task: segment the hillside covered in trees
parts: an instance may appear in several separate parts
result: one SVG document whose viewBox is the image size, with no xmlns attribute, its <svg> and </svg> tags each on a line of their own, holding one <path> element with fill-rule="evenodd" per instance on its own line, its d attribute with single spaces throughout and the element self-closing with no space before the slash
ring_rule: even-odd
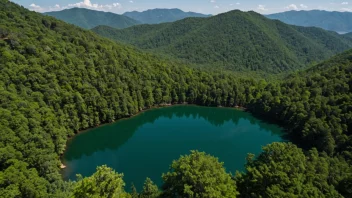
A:
<svg viewBox="0 0 352 198">
<path fill-rule="evenodd" d="M 321 10 L 314 10 L 306 11 L 300 10 L 302 11 L 290 11 L 278 13 L 267 15 L 268 18 L 272 19 L 276 19 L 288 24 L 309 27 L 319 27 L 328 30 L 343 33 L 352 32 L 352 12 L 332 12 Z"/>
<path fill-rule="evenodd" d="M 277 73 L 304 68 L 307 64 L 323 60 L 337 53 L 345 50 L 351 48 L 352 44 L 351 39 L 340 35 L 317 28 L 307 28 L 287 25 L 279 21 L 271 20 L 255 12 L 230 11 L 230 12 L 207 18 L 190 18 L 172 23 L 161 24 L 157 25 L 140 25 L 121 30 L 116 29 L 105 26 L 100 26 L 93 29 L 93 31 L 103 36 L 122 42 L 134 45 L 142 49 L 146 49 L 156 53 L 160 53 L 183 60 L 187 63 L 192 63 L 213 68 L 223 68 L 236 71 L 263 71 L 271 73 Z"/>
<path fill-rule="evenodd" d="M 167 61 L 152 55 L 100 37 L 93 33 L 65 23 L 50 17 L 29 11 L 7 0 L 0 0 L 0 86 L 0 197 L 173 197 L 351 197 L 352 175 L 352 133 L 351 97 L 352 51 L 348 51 L 314 67 L 304 73 L 293 74 L 283 81 L 269 82 L 247 78 L 240 78 L 232 73 L 218 72 L 208 72 Z M 148 177 L 142 192 L 137 192 L 132 189 L 130 194 L 124 188 L 123 175 L 114 171 L 107 167 L 98 167 L 95 174 L 87 178 L 80 178 L 75 182 L 63 181 L 60 172 L 60 156 L 64 150 L 67 139 L 78 131 L 129 116 L 155 105 L 185 103 L 209 106 L 243 106 L 256 115 L 272 119 L 285 126 L 293 142 L 298 144 L 301 148 L 291 143 L 275 143 L 264 147 L 264 151 L 256 158 L 248 155 L 246 167 L 247 172 L 234 175 L 227 173 L 217 159 L 204 153 L 194 151 L 171 163 L 170 171 L 162 176 L 164 183 L 160 190 Z"/>
<path fill-rule="evenodd" d="M 56 18 L 64 21 L 68 23 L 73 24 L 86 29 L 90 29 L 100 25 L 104 25 L 115 28 L 126 28 L 135 25 L 140 24 L 140 22 L 129 17 L 113 13 L 93 10 L 82 8 L 73 8 L 59 11 L 43 13 L 46 15 L 52 16 Z"/>
<path fill-rule="evenodd" d="M 161 23 L 172 22 L 186 18 L 193 17 L 208 17 L 211 15 L 206 15 L 198 13 L 192 12 L 185 12 L 179 9 L 152 9 L 140 12 L 136 11 L 128 12 L 124 13 L 123 15 L 139 21 L 144 24 L 157 24 Z"/>
</svg>

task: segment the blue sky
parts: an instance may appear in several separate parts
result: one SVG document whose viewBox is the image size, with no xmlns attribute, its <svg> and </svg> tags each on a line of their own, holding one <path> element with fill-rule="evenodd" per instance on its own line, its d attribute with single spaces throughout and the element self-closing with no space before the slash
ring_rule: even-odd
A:
<svg viewBox="0 0 352 198">
<path fill-rule="evenodd" d="M 12 1 L 32 10 L 39 12 L 55 11 L 75 7 L 83 7 L 91 9 L 113 12 L 121 14 L 125 12 L 134 10 L 141 11 L 156 8 L 179 8 L 185 11 L 191 11 L 209 14 L 216 14 L 236 9 L 239 9 L 244 11 L 253 10 L 260 13 L 265 14 L 281 12 L 291 10 L 310 10 L 315 9 L 333 11 L 352 11 L 352 1 L 344 0 L 303 0 L 299 1 L 295 0 L 176 0 L 99 0 L 12 0 Z"/>
</svg>

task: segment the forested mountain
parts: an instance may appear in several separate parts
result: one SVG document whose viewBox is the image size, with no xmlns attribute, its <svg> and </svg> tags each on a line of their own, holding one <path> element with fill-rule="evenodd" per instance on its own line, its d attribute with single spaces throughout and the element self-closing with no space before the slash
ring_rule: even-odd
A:
<svg viewBox="0 0 352 198">
<path fill-rule="evenodd" d="M 29 11 L 7 0 L 0 0 L 0 197 L 166 197 L 328 197 L 351 197 L 352 175 L 352 136 L 351 131 L 352 123 L 351 106 L 352 90 L 352 51 L 348 51 L 304 72 L 291 75 L 282 82 L 267 82 L 263 80 L 241 79 L 231 73 L 217 72 L 207 72 L 168 62 L 144 52 L 102 38 L 91 32 L 65 23 L 53 18 Z M 255 158 L 250 154 L 247 159 L 247 173 L 239 173 L 234 176 L 226 172 L 222 164 L 214 157 L 195 151 L 171 163 L 170 171 L 162 176 L 164 183 L 161 190 L 147 177 L 143 191 L 138 193 L 132 189 L 131 193 L 127 193 L 124 188 L 123 175 L 105 166 L 97 168 L 97 172 L 89 178 L 81 178 L 76 182 L 63 181 L 59 169 L 60 163 L 59 156 L 63 153 L 67 139 L 77 131 L 132 115 L 143 109 L 149 108 L 155 105 L 185 103 L 212 106 L 242 106 L 259 116 L 272 119 L 285 127 L 293 141 L 298 143 L 304 150 L 291 143 L 274 143 L 263 148 L 264 152 Z"/>
<path fill-rule="evenodd" d="M 190 18 L 172 23 L 153 25 L 140 25 L 121 30 L 116 29 L 105 26 L 99 26 L 93 29 L 93 31 L 105 37 L 131 44 L 143 49 L 147 49 L 157 53 L 161 53 L 171 57 L 183 60 L 188 63 L 192 63 L 213 68 L 223 68 L 236 71 L 263 71 L 271 73 L 278 73 L 302 68 L 308 64 L 316 61 L 320 61 L 337 53 L 343 51 L 352 47 L 351 38 L 344 37 L 333 32 L 329 32 L 318 28 L 309 28 L 287 25 L 279 21 L 271 20 L 255 12 L 233 11 L 208 18 Z"/>
<path fill-rule="evenodd" d="M 245 90 L 254 85 L 254 81 L 240 80 L 231 75 L 220 73 L 207 73 L 164 61 L 144 53 L 99 37 L 94 33 L 60 21 L 52 17 L 29 11 L 7 0 L 0 0 L 0 136 L 0 197 L 70 197 L 71 189 L 71 183 L 63 181 L 59 171 L 60 163 L 59 157 L 64 151 L 67 139 L 77 131 L 132 115 L 141 110 L 160 104 L 189 102 L 207 105 L 219 105 L 225 103 L 231 105 L 242 105 L 246 103 L 246 98 Z"/>
<path fill-rule="evenodd" d="M 301 26 L 306 26 L 306 27 L 310 26 L 323 28 L 323 29 L 337 32 L 342 33 L 352 32 L 352 12 L 335 12 L 337 11 L 332 12 L 321 10 L 312 10 L 310 11 L 290 11 L 268 15 L 266 16 L 271 19 L 277 19 L 288 24 L 296 25 Z"/>
<path fill-rule="evenodd" d="M 93 10 L 82 8 L 71 8 L 73 9 L 68 9 L 60 11 L 51 12 L 43 13 L 46 15 L 52 16 L 56 18 L 64 21 L 68 23 L 73 24 L 86 29 L 90 29 L 100 25 L 104 25 L 116 28 L 124 28 L 139 24 L 140 22 L 125 16 L 107 12 Z"/>
<path fill-rule="evenodd" d="M 238 186 L 243 197 L 250 197 L 254 194 L 266 195 L 271 194 L 276 195 L 270 197 L 292 197 L 298 189 L 303 197 L 342 197 L 327 189 L 331 189 L 327 184 L 333 185 L 345 197 L 352 197 L 352 171 L 351 167 L 352 159 L 352 49 L 305 71 L 291 75 L 282 82 L 270 83 L 265 86 L 264 90 L 259 92 L 248 105 L 249 111 L 262 117 L 268 118 L 282 124 L 286 128 L 291 140 L 305 148 L 310 148 L 314 147 L 323 152 L 318 154 L 315 149 L 308 152 L 305 157 L 301 154 L 296 156 L 296 148 L 291 146 L 287 147 L 282 145 L 270 145 L 255 161 L 253 157 L 249 159 L 246 175 L 238 177 Z M 317 184 L 321 184 L 319 188 L 326 190 L 319 192 L 308 186 Z M 282 182 L 285 177 L 290 179 L 277 185 L 277 175 L 286 175 L 279 178 Z M 311 174 L 306 172 L 315 169 L 316 178 L 311 178 Z M 294 178 L 301 180 L 302 184 L 293 183 Z M 335 156 L 334 160 L 326 156 Z M 324 195 L 319 194 L 325 191 Z M 295 154 L 290 154 L 292 150 Z M 296 160 L 300 158 L 304 161 Z M 343 171 L 346 175 L 342 176 Z M 305 187 L 300 189 L 301 185 Z"/>
<path fill-rule="evenodd" d="M 346 37 L 352 38 L 352 32 L 344 34 L 345 38 Z"/>
<path fill-rule="evenodd" d="M 179 9 L 150 9 L 152 10 L 148 10 L 141 12 L 135 11 L 131 12 L 127 12 L 122 15 L 124 15 L 141 22 L 144 24 L 156 24 L 168 22 L 172 22 L 186 18 L 193 17 L 208 17 L 211 15 L 206 15 L 198 13 L 190 12 L 185 12 Z"/>
<path fill-rule="evenodd" d="M 249 108 L 251 112 L 261 114 L 286 125 L 291 133 L 298 137 L 301 143 L 313 147 L 319 148 L 329 154 L 340 152 L 352 160 L 351 149 L 352 111 L 352 49 L 331 59 L 309 69 L 289 76 L 283 82 L 277 83 L 272 83 L 256 99 L 251 101 Z"/>
</svg>

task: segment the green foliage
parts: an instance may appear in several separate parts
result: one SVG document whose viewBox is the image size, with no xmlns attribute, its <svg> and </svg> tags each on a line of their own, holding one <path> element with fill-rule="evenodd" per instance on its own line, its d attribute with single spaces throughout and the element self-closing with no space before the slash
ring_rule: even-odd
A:
<svg viewBox="0 0 352 198">
<path fill-rule="evenodd" d="M 144 109 L 160 105 L 188 103 L 209 106 L 243 106 L 253 113 L 278 122 L 286 128 L 291 139 L 310 152 L 305 153 L 291 144 L 274 144 L 264 148 L 264 153 L 256 160 L 249 156 L 247 166 L 248 174 L 242 174 L 236 177 L 240 196 L 249 197 L 351 197 L 352 127 L 352 89 L 352 51 L 348 51 L 306 71 L 290 75 L 282 81 L 272 82 L 240 78 L 232 73 L 219 71 L 213 72 L 190 68 L 174 62 L 168 61 L 100 37 L 91 32 L 64 23 L 53 18 L 29 11 L 7 0 L 0 0 L 0 193 L 0 197 L 67 197 L 74 192 L 76 196 L 114 196 L 117 192 L 124 196 L 130 196 L 123 191 L 122 176 L 106 167 L 99 168 L 97 173 L 74 184 L 62 181 L 59 168 L 61 163 L 59 159 L 64 150 L 67 139 L 78 131 L 131 116 Z M 340 36 L 314 28 L 293 27 L 270 21 L 253 13 L 232 12 L 207 19 L 188 19 L 174 23 L 156 26 L 169 34 L 159 38 L 157 45 L 153 40 L 145 46 L 155 46 L 167 44 L 181 35 L 186 35 L 186 39 L 174 48 L 185 54 L 185 59 L 207 62 L 214 65 L 220 60 L 238 60 L 236 68 L 277 72 L 300 67 L 305 63 L 329 56 L 348 47 L 350 42 L 342 40 Z M 175 195 L 197 197 L 232 197 L 237 194 L 235 183 L 216 158 L 197 151 L 188 156 L 183 156 L 172 164 L 170 172 L 164 175 L 164 195 Z M 212 25 L 219 25 L 224 33 L 210 41 L 202 40 L 214 34 Z M 151 181 L 147 181 L 144 192 L 153 195 L 157 188 Z M 232 53 L 227 54 L 220 50 L 209 53 L 209 46 L 221 47 Z M 136 26 L 136 30 L 149 29 L 153 33 L 153 26 Z M 140 39 L 153 38 L 158 34 L 151 33 L 146 36 L 139 35 Z M 192 44 L 191 50 L 180 51 L 187 42 Z M 230 42 L 231 46 L 240 46 L 239 50 L 226 47 Z M 199 22 L 204 20 L 211 25 L 201 26 Z M 227 30 L 234 36 L 234 43 L 228 36 Z M 197 35 L 198 31 L 204 31 L 204 37 Z M 265 67 L 256 67 L 263 62 Z M 224 23 L 233 19 L 234 23 Z"/>
<path fill-rule="evenodd" d="M 139 24 L 141 23 L 137 20 L 135 20 L 126 16 L 116 14 L 109 12 L 98 11 L 81 8 L 71 8 L 73 9 L 68 9 L 60 11 L 50 12 L 45 13 L 45 15 L 52 16 L 56 18 L 64 21 L 68 23 L 73 24 L 86 29 L 90 29 L 100 25 L 105 25 L 116 28 L 124 28 Z M 43 20 L 44 25 L 49 26 L 48 20 Z"/>
<path fill-rule="evenodd" d="M 308 148 L 317 147 L 320 151 L 324 151 L 331 155 L 337 153 L 342 155 L 347 159 L 352 160 L 351 148 L 352 128 L 352 120 L 351 107 L 352 95 L 351 84 L 352 74 L 351 69 L 352 51 L 350 50 L 308 70 L 291 76 L 281 83 L 270 83 L 265 87 L 265 91 L 251 102 L 248 106 L 250 111 L 259 115 L 278 121 L 286 127 L 291 136 L 298 140 L 300 144 Z"/>
<path fill-rule="evenodd" d="M 139 197 L 144 198 L 156 198 L 160 196 L 160 192 L 157 185 L 155 185 L 153 181 L 149 178 L 147 178 L 144 184 L 143 189 Z"/>
<path fill-rule="evenodd" d="M 348 12 L 332 12 L 321 10 L 315 10 L 305 11 L 291 11 L 280 13 L 275 14 L 267 15 L 268 18 L 273 19 L 277 19 L 282 21 L 288 24 L 310 27 L 314 26 L 315 27 L 319 27 L 327 30 L 344 33 L 348 32 L 352 32 L 352 23 L 351 25 L 352 17 L 352 13 Z"/>
<path fill-rule="evenodd" d="M 259 14 L 254 12 L 231 11 L 230 12 L 207 18 L 189 18 L 172 23 L 167 23 L 155 25 L 140 25 L 121 30 L 105 26 L 99 26 L 92 30 L 98 34 L 117 41 L 121 41 L 165 56 L 181 60 L 188 64 L 189 63 L 208 68 L 218 68 L 236 71 L 260 71 L 268 73 L 280 73 L 304 68 L 307 64 L 325 59 L 337 53 L 348 49 L 352 47 L 352 40 L 336 33 L 327 31 L 317 28 L 304 28 L 285 24 L 279 21 L 270 20 Z"/>
<path fill-rule="evenodd" d="M 305 155 L 302 150 L 290 143 L 274 143 L 264 147 L 263 151 L 255 161 L 251 155 L 246 166 L 246 174 L 240 174 L 235 177 L 242 197 L 328 197 L 342 197 L 336 190 L 334 186 L 334 181 L 330 179 L 334 178 L 340 180 L 351 176 L 352 170 L 351 168 L 344 169 L 344 172 L 340 172 L 337 174 L 332 170 L 342 166 L 348 167 L 348 163 L 341 161 L 336 164 L 336 159 L 330 158 L 323 154 L 320 154 L 314 149 L 310 151 Z"/>
<path fill-rule="evenodd" d="M 139 198 L 139 195 L 135 186 L 134 185 L 133 183 L 131 186 L 130 195 L 131 193 L 131 198 Z"/>
<path fill-rule="evenodd" d="M 43 178 L 38 177 L 38 172 L 32 168 L 28 168 L 28 164 L 14 159 L 13 160 L 9 160 L 4 164 L 1 165 L 6 167 L 0 174 L 0 197 L 44 197 L 42 198 L 48 197 L 47 188 L 48 182 Z"/>
<path fill-rule="evenodd" d="M 141 110 L 158 105 L 185 103 L 228 106 L 243 105 L 248 103 L 245 91 L 256 83 L 252 80 L 242 80 L 233 75 L 220 72 L 209 73 L 162 60 L 153 56 L 101 38 L 90 32 L 64 23 L 53 18 L 29 11 L 9 1 L 0 0 L 0 27 L 4 29 L 5 35 L 0 41 L 0 174 L 7 170 L 7 161 L 16 160 L 28 166 L 23 166 L 23 171 L 19 169 L 12 169 L 16 174 L 26 171 L 36 170 L 36 174 L 31 174 L 31 180 L 28 176 L 15 182 L 2 182 L 0 188 L 0 195 L 6 188 L 6 192 L 23 197 L 28 193 L 14 187 L 18 183 L 34 180 L 46 180 L 45 185 L 38 190 L 39 196 L 49 197 L 60 196 L 65 197 L 67 183 L 63 182 L 59 170 L 60 165 L 59 156 L 63 153 L 68 137 L 73 136 L 75 132 L 136 114 Z"/>
<path fill-rule="evenodd" d="M 97 172 L 90 177 L 85 178 L 78 181 L 74 189 L 73 193 L 73 197 L 78 198 L 94 197 L 95 198 L 122 198 L 129 197 L 128 193 L 125 192 L 124 189 L 125 184 L 122 178 L 124 174 L 119 174 L 112 170 L 112 169 L 105 166 L 100 166 L 102 167 L 97 167 Z"/>
<path fill-rule="evenodd" d="M 341 194 L 345 197 L 352 197 L 352 177 L 348 177 L 350 178 L 347 178 L 343 180 L 339 183 L 338 189 Z"/>
<path fill-rule="evenodd" d="M 173 162 L 170 168 L 170 172 L 163 174 L 164 185 L 163 186 L 163 196 L 166 197 L 202 197 L 206 198 L 225 197 L 235 197 L 238 193 L 236 190 L 236 186 L 230 175 L 226 173 L 222 163 L 218 162 L 218 159 L 202 152 L 192 151 L 190 155 L 182 156 L 177 160 Z"/>
<path fill-rule="evenodd" d="M 208 17 L 211 15 L 206 15 L 198 13 L 190 12 L 185 12 L 179 9 L 151 9 L 141 12 L 136 11 L 128 12 L 124 13 L 123 15 L 139 21 L 144 24 L 156 24 L 168 22 L 172 22 L 186 18 L 191 17 Z"/>
</svg>

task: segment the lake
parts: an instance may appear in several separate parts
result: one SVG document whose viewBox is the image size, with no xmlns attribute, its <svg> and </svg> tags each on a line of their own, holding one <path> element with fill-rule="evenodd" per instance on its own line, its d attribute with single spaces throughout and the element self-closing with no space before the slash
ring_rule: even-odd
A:
<svg viewBox="0 0 352 198">
<path fill-rule="evenodd" d="M 132 182 L 140 191 L 147 176 L 159 185 L 162 183 L 161 174 L 167 172 L 173 160 L 177 159 L 182 155 L 189 154 L 191 150 L 203 151 L 217 157 L 223 162 L 227 171 L 233 173 L 237 170 L 244 171 L 247 153 L 260 154 L 262 146 L 275 142 L 282 141 L 282 129 L 275 125 L 266 123 L 253 117 L 250 113 L 230 108 L 217 108 L 193 106 L 174 106 L 164 108 L 149 110 L 131 118 L 118 121 L 112 124 L 102 126 L 77 135 L 68 142 L 67 149 L 63 157 L 63 163 L 68 167 L 62 171 L 65 179 L 75 180 L 78 173 L 88 177 L 95 172 L 97 166 L 106 165 L 113 168 L 120 173 L 124 173 L 124 180 L 128 191 Z"/>
</svg>

